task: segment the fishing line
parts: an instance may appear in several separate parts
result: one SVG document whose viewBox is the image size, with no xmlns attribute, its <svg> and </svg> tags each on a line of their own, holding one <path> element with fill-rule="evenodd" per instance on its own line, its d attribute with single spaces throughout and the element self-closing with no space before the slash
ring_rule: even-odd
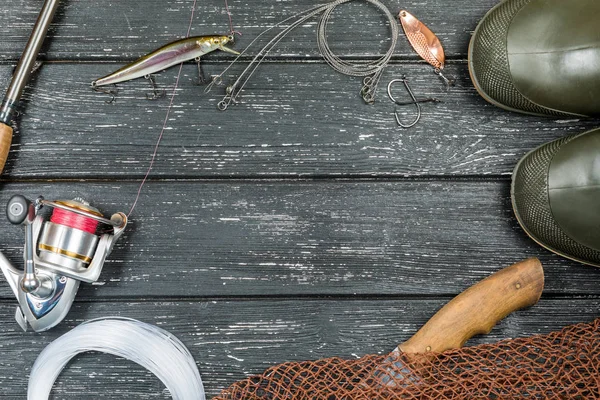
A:
<svg viewBox="0 0 600 400">
<path fill-rule="evenodd" d="M 233 34 L 237 34 L 241 36 L 241 32 L 235 30 L 233 26 L 232 18 L 231 13 L 229 9 L 228 2 L 228 0 L 225 0 L 225 8 L 228 16 L 230 28 L 230 33 Z"/>
<path fill-rule="evenodd" d="M 169 391 L 174 400 L 205 400 L 205 393 L 202 381 L 195 362 L 190 352 L 180 340 L 172 334 L 160 328 L 133 319 L 113 317 L 108 317 L 85 322 L 54 341 L 43 350 L 36 360 L 31 370 L 28 387 L 28 400 L 47 400 L 55 381 L 69 361 L 78 354 L 90 351 L 101 352 L 125 358 L 138 364 L 150 371 L 160 379 Z"/>
<path fill-rule="evenodd" d="M 145 175 L 139 187 L 134 201 L 127 216 L 129 217 L 134 210 L 140 197 L 142 190 L 146 183 L 154 165 L 158 150 L 168 124 L 168 120 L 173 107 L 175 95 L 178 88 L 183 66 L 183 63 L 181 63 L 177 75 L 175 85 L 173 89 L 163 124 L 152 155 L 150 163 Z M 194 0 L 192 8 L 190 20 L 186 35 L 186 38 L 190 37 L 191 30 L 194 18 L 197 0 Z M 232 34 L 235 33 L 230 13 L 227 0 L 225 0 L 225 6 L 229 19 L 230 27 Z"/>
<path fill-rule="evenodd" d="M 71 211 L 58 208 L 55 208 L 52 213 L 50 220 L 52 223 L 69 227 L 87 232 L 91 234 L 95 234 L 97 230 L 99 223 L 98 221 L 88 217 L 75 213 Z"/>
<path fill-rule="evenodd" d="M 240 56 L 236 57 L 221 74 L 214 76 L 213 80 L 205 91 L 209 92 L 213 85 L 222 83 L 222 77 L 238 60 L 263 34 L 295 18 L 299 18 L 286 27 L 262 48 L 239 76 L 234 83 L 226 88 L 226 94 L 222 101 L 218 103 L 218 108 L 223 111 L 227 109 L 229 105 L 237 103 L 238 96 L 269 52 L 288 34 L 297 27 L 316 15 L 324 13 L 318 24 L 317 42 L 321 53 L 329 65 L 337 71 L 344 74 L 354 76 L 365 76 L 361 93 L 365 102 L 369 103 L 373 102 L 374 94 L 382 72 L 389 62 L 396 47 L 399 29 L 394 17 L 383 3 L 378 0 L 366 0 L 384 12 L 390 24 L 392 37 L 389 49 L 383 56 L 374 61 L 359 62 L 353 63 L 344 61 L 340 57 L 333 53 L 327 41 L 327 25 L 335 8 L 340 5 L 354 0 L 337 0 L 330 3 L 319 5 L 296 14 L 278 23 L 262 32 L 241 52 Z"/>
</svg>

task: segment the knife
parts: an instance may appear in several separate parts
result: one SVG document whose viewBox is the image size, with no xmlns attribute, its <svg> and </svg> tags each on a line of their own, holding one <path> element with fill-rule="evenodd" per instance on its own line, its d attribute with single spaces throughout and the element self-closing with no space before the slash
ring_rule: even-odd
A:
<svg viewBox="0 0 600 400">
<path fill-rule="evenodd" d="M 10 125 L 11 120 L 24 89 L 28 81 L 35 64 L 37 56 L 44 40 L 48 29 L 58 6 L 60 0 L 46 0 L 39 15 L 28 42 L 17 66 L 13 74 L 13 77 L 4 99 L 0 106 L 0 173 L 4 167 L 12 141 L 13 129 Z"/>
<path fill-rule="evenodd" d="M 540 299 L 544 284 L 544 275 L 542 265 L 538 259 L 531 258 L 500 270 L 461 293 L 443 307 L 415 334 L 408 340 L 400 344 L 372 374 L 387 387 L 404 386 L 418 383 L 421 378 L 417 376 L 405 365 L 399 359 L 401 353 L 416 354 L 437 353 L 462 347 L 466 341 L 475 335 L 489 333 L 495 325 L 513 311 L 534 305 Z"/>
</svg>

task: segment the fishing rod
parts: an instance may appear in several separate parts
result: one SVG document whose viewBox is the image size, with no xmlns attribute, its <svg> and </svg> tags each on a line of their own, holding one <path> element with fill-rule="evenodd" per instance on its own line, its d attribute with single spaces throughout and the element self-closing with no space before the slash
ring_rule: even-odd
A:
<svg viewBox="0 0 600 400">
<path fill-rule="evenodd" d="M 23 91 L 28 82 L 39 52 L 49 27 L 59 3 L 59 0 L 46 0 L 35 24 L 31 35 L 13 75 L 11 82 L 0 108 L 0 173 L 4 167 L 12 141 L 13 129 L 10 125 L 12 119 Z"/>
</svg>

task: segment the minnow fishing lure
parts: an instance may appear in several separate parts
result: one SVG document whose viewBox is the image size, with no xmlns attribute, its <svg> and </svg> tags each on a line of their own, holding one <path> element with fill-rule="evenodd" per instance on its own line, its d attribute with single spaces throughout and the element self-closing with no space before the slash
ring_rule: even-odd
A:
<svg viewBox="0 0 600 400">
<path fill-rule="evenodd" d="M 183 62 L 191 60 L 196 60 L 198 66 L 199 80 L 203 81 L 200 63 L 200 57 L 216 50 L 221 50 L 232 54 L 239 55 L 240 53 L 226 46 L 226 44 L 234 42 L 234 34 L 229 35 L 216 35 L 191 37 L 175 41 L 164 46 L 140 58 L 134 62 L 106 76 L 92 82 L 92 89 L 100 91 L 99 87 L 118 83 L 142 77 L 148 79 L 152 85 L 154 92 L 153 98 L 159 97 L 156 91 L 155 84 L 152 74 Z M 108 91 L 109 94 L 115 95 L 114 91 Z"/>
<path fill-rule="evenodd" d="M 415 51 L 426 61 L 434 67 L 434 71 L 444 82 L 448 87 L 454 84 L 453 80 L 446 77 L 442 74 L 445 63 L 445 53 L 438 37 L 424 24 L 411 14 L 405 10 L 401 10 L 399 14 L 399 19 L 408 40 Z"/>
</svg>

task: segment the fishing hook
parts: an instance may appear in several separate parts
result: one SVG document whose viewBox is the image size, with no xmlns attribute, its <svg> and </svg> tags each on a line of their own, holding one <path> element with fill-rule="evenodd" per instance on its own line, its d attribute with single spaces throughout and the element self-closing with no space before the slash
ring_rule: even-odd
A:
<svg viewBox="0 0 600 400">
<path fill-rule="evenodd" d="M 195 60 L 197 64 L 198 76 L 197 86 L 198 85 L 204 85 L 206 84 L 206 80 L 204 76 L 203 70 L 201 62 L 201 57 L 196 57 Z"/>
<path fill-rule="evenodd" d="M 400 78 L 391 80 L 388 84 L 387 88 L 387 92 L 388 96 L 396 105 L 403 106 L 413 104 L 416 106 L 417 111 L 417 115 L 414 121 L 409 124 L 403 124 L 400 120 L 400 118 L 397 111 L 394 112 L 395 118 L 399 126 L 404 128 L 408 128 L 412 127 L 418 123 L 421 117 L 421 108 L 420 103 L 433 102 L 439 102 L 441 101 L 435 98 L 431 98 L 417 99 L 411 89 L 405 76 L 404 75 Z M 410 96 L 412 100 L 405 102 L 400 102 L 395 99 L 392 94 L 391 89 L 395 82 L 402 82 Z"/>
<path fill-rule="evenodd" d="M 194 59 L 196 61 L 198 72 L 198 80 L 197 84 L 200 85 L 204 85 L 208 82 L 203 71 L 200 55 Z M 233 44 L 235 41 L 235 34 L 237 34 L 241 35 L 241 33 L 236 31 L 232 30 L 230 34 L 227 36 L 228 42 Z"/>
<path fill-rule="evenodd" d="M 98 87 L 95 82 L 92 82 L 92 90 L 96 92 L 107 94 L 111 96 L 110 100 L 105 101 L 105 103 L 110 104 L 114 103 L 119 92 L 117 87 L 116 84 L 113 84 L 114 88 L 110 89 L 102 88 L 103 87 Z"/>
<path fill-rule="evenodd" d="M 162 92 L 159 91 L 154 77 L 150 74 L 144 76 L 144 78 L 148 80 L 152 88 L 152 94 L 146 94 L 146 98 L 149 100 L 156 100 L 158 99 L 166 96 L 166 92 L 163 88 Z"/>
</svg>

